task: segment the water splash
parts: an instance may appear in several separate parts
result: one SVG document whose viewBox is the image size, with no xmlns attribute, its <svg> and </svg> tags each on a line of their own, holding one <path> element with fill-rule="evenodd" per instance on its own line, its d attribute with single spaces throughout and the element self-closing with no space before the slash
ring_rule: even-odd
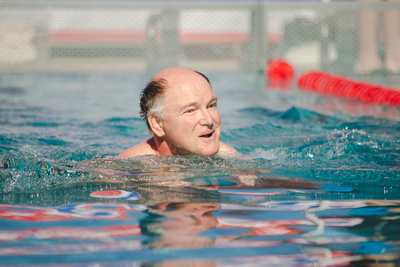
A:
<svg viewBox="0 0 400 267">
<path fill-rule="evenodd" d="M 103 182 L 136 183 L 178 185 L 184 179 L 194 177 L 201 177 L 235 175 L 247 173 L 251 170 L 256 170 L 260 172 L 265 165 L 262 160 L 243 160 L 225 159 L 213 156 L 190 155 L 185 157 L 181 156 L 146 156 L 138 157 L 133 160 L 118 160 L 111 156 L 103 156 L 85 151 L 66 152 L 62 151 L 46 156 L 36 151 L 33 146 L 28 145 L 16 150 L 11 150 L 2 158 L 0 172 L 0 186 L 2 192 L 23 192 L 36 191 L 58 186 L 66 186 L 86 182 L 98 181 Z"/>
<path fill-rule="evenodd" d="M 37 125 L 41 118 L 33 120 L 35 129 L 43 128 L 47 134 L 27 139 L 22 130 L 26 128 L 25 122 L 14 127 L 22 127 L 17 142 L 32 144 L 15 150 L 15 141 L 7 134 L 1 137 L 6 141 L 0 168 L 0 191 L 5 192 L 21 192 L 38 191 L 60 186 L 68 186 L 91 181 L 104 181 L 124 183 L 164 183 L 164 185 L 181 185 L 181 181 L 190 179 L 205 180 L 215 177 L 254 175 L 258 178 L 270 176 L 287 176 L 318 181 L 346 182 L 350 180 L 362 182 L 397 182 L 400 178 L 399 172 L 400 158 L 397 152 L 400 148 L 399 134 L 400 126 L 398 122 L 385 119 L 340 117 L 331 116 L 291 106 L 287 111 L 279 111 L 262 108 L 249 108 L 241 110 L 237 114 L 246 118 L 249 125 L 222 133 L 222 141 L 234 146 L 248 157 L 228 159 L 193 155 L 187 156 L 171 156 L 167 157 L 147 156 L 138 157 L 132 160 L 116 160 L 113 154 L 102 152 L 107 151 L 122 151 L 121 147 L 129 147 L 133 140 L 142 140 L 147 135 L 144 123 L 138 118 L 122 118 L 116 117 L 93 123 L 85 123 L 68 120 L 55 125 Z M 62 131 L 74 133 L 67 136 L 59 135 Z M 58 131 L 52 138 L 48 131 Z M 65 145 L 72 142 L 72 146 Z"/>
<path fill-rule="evenodd" d="M 79 183 L 87 180 L 85 171 L 77 171 L 71 163 L 66 164 L 62 164 L 62 160 L 59 162 L 49 159 L 38 153 L 32 146 L 27 145 L 18 150 L 12 150 L 4 156 L 1 162 L 2 169 L 0 169 L 0 180 L 1 182 L 0 187 L 1 191 L 5 192 L 16 191 L 16 192 L 35 191 L 56 186 Z"/>
<path fill-rule="evenodd" d="M 254 117 L 260 122 L 248 127 L 233 130 L 222 135 L 224 139 L 234 143 L 238 149 L 254 158 L 262 158 L 270 160 L 274 167 L 281 165 L 287 168 L 360 169 L 371 169 L 382 170 L 399 166 L 400 162 L 397 152 L 400 148 L 398 134 L 400 127 L 398 122 L 383 119 L 363 118 L 349 118 L 345 120 L 297 108 L 292 108 L 285 112 L 278 112 L 260 108 L 243 110 L 244 115 Z"/>
</svg>

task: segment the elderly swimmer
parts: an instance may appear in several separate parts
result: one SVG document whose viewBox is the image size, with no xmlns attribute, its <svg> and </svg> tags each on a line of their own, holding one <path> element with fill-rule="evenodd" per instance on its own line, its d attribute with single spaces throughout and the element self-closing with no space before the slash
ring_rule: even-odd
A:
<svg viewBox="0 0 400 267">
<path fill-rule="evenodd" d="M 184 68 L 177 67 L 174 67 L 163 70 L 155 75 L 142 91 L 140 100 L 141 116 L 146 122 L 149 130 L 154 136 L 145 141 L 122 152 L 117 158 L 128 158 L 143 155 L 185 155 L 190 154 L 213 155 L 240 155 L 234 148 L 220 141 L 221 127 L 221 118 L 217 106 L 217 98 L 212 88 L 210 81 L 204 74 Z"/>
</svg>

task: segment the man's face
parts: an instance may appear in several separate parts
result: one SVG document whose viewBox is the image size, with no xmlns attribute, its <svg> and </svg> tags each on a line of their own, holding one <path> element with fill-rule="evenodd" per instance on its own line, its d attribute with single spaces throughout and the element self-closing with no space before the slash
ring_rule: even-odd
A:
<svg viewBox="0 0 400 267">
<path fill-rule="evenodd" d="M 171 150 L 174 154 L 192 154 L 212 155 L 218 152 L 219 148 L 220 130 L 221 119 L 217 107 L 217 99 L 210 85 L 204 78 L 197 74 L 190 78 L 170 82 L 164 94 L 166 103 L 163 121 L 163 126 L 165 134 L 164 138 L 170 146 Z"/>
</svg>

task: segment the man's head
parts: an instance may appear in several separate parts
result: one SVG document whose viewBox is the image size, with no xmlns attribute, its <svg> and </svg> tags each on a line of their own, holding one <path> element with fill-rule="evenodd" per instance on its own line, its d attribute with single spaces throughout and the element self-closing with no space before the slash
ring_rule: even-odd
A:
<svg viewBox="0 0 400 267">
<path fill-rule="evenodd" d="M 215 154 L 219 150 L 220 127 L 221 120 L 217 107 L 217 99 L 213 91 L 210 83 L 207 77 L 198 72 L 183 68 L 173 67 L 164 70 L 155 75 L 153 78 L 142 91 L 140 104 L 141 108 L 141 115 L 147 123 L 149 130 L 154 133 L 155 138 L 159 138 L 166 142 L 174 154 L 184 154 L 193 153 L 207 155 Z"/>
</svg>

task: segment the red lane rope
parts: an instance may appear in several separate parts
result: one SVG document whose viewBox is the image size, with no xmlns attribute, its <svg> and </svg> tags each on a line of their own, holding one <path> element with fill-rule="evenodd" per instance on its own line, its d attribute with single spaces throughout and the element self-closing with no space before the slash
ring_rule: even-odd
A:
<svg viewBox="0 0 400 267">
<path fill-rule="evenodd" d="M 379 104 L 400 106 L 400 90 L 358 81 L 343 77 L 334 75 L 328 73 L 317 71 L 311 71 L 301 75 L 298 79 L 298 87 L 302 90 L 348 98 L 355 99 L 365 102 Z"/>
</svg>

